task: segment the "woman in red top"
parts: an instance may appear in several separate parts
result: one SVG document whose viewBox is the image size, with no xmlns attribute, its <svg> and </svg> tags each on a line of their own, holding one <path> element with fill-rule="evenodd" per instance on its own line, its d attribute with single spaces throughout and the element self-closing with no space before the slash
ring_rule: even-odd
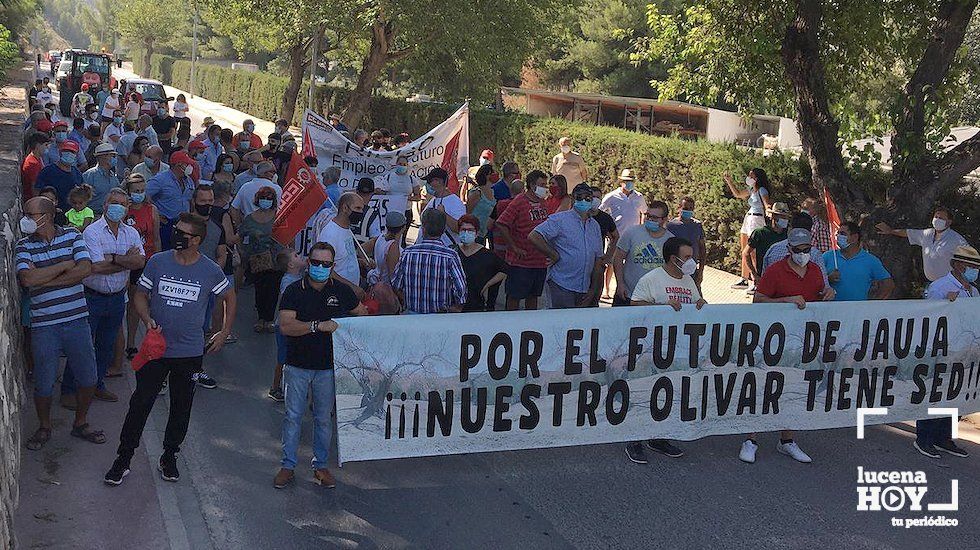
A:
<svg viewBox="0 0 980 550">
<path fill-rule="evenodd" d="M 542 200 L 542 203 L 548 211 L 549 215 L 561 211 L 570 210 L 572 203 L 572 197 L 567 194 L 567 181 L 564 175 L 557 174 L 551 177 L 549 184 L 549 197 Z"/>
<path fill-rule="evenodd" d="M 146 181 L 142 175 L 133 173 L 124 182 L 126 190 L 130 194 L 131 203 L 125 220 L 126 224 L 136 229 L 141 237 L 146 257 L 148 258 L 157 251 L 157 247 L 160 240 L 160 218 L 158 210 L 151 202 L 145 199 Z M 129 291 L 130 297 L 127 308 L 127 328 L 126 351 L 127 358 L 131 360 L 138 350 L 135 346 L 135 339 L 139 318 L 133 306 L 134 302 L 133 295 L 137 281 L 142 273 L 141 270 L 131 270 Z"/>
<path fill-rule="evenodd" d="M 24 159 L 21 169 L 22 195 L 22 200 L 25 202 L 36 194 L 34 188 L 39 173 L 43 167 L 43 155 L 48 146 L 49 140 L 45 134 L 41 133 L 37 133 L 29 137 L 28 141 L 29 153 Z"/>
</svg>

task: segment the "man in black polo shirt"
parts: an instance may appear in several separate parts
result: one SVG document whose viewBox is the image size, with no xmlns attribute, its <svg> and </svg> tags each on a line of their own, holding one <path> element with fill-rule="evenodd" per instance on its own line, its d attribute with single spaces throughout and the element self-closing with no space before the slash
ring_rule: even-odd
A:
<svg viewBox="0 0 980 550">
<path fill-rule="evenodd" d="M 333 318 L 365 314 L 366 310 L 349 286 L 336 280 L 331 276 L 335 255 L 334 249 L 329 243 L 319 242 L 311 248 L 306 276 L 286 288 L 280 300 L 280 331 L 286 338 L 286 359 L 283 375 L 285 394 L 285 415 L 282 431 L 283 456 L 280 469 L 274 480 L 274 487 L 281 488 L 293 480 L 303 415 L 307 405 L 308 394 L 312 394 L 314 421 L 313 454 L 314 483 L 333 489 L 335 482 L 327 467 L 333 427 L 331 416 L 334 407 L 333 332 L 339 327 Z"/>
</svg>

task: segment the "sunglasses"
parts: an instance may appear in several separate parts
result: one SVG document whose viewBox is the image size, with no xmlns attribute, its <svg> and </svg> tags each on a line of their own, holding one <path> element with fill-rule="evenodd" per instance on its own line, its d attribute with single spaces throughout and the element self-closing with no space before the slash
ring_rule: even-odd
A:
<svg viewBox="0 0 980 550">
<path fill-rule="evenodd" d="M 175 227 L 174 232 L 175 236 L 181 235 L 189 237 L 201 237 L 201 235 L 192 233 L 185 232 Z"/>
<path fill-rule="evenodd" d="M 332 267 L 335 263 L 332 261 L 325 261 L 310 259 L 308 263 L 312 266 L 325 267 Z"/>
</svg>

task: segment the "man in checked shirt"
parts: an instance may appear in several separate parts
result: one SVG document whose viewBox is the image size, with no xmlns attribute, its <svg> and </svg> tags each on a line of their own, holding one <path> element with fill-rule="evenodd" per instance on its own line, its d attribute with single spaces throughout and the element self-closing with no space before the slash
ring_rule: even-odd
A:
<svg viewBox="0 0 980 550">
<path fill-rule="evenodd" d="M 392 287 L 398 292 L 407 313 L 414 314 L 453 312 L 460 312 L 466 300 L 466 282 L 460 259 L 457 252 L 443 243 L 441 239 L 446 227 L 446 214 L 438 209 L 427 209 L 422 214 L 421 220 L 422 238 L 418 243 L 404 250 L 394 271 L 392 279 Z"/>
</svg>

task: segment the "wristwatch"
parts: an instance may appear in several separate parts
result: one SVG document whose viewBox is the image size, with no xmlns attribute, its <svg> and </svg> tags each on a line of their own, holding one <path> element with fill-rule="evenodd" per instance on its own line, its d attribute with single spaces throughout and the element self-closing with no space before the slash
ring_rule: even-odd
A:
<svg viewBox="0 0 980 550">
<path fill-rule="evenodd" d="M 116 262 L 116 254 L 112 253 L 111 255 L 110 264 L 115 264 Z"/>
<path fill-rule="evenodd" d="M 319 321 L 315 320 L 310 322 L 310 334 L 315 333 L 318 331 Z"/>
</svg>

